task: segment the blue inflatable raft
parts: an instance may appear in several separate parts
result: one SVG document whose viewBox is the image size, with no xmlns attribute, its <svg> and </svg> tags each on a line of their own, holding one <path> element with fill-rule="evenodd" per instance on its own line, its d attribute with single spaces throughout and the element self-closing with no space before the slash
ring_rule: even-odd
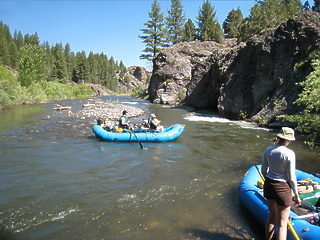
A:
<svg viewBox="0 0 320 240">
<path fill-rule="evenodd" d="M 263 190 L 258 186 L 258 182 L 261 178 L 259 171 L 261 171 L 261 165 L 257 165 L 250 168 L 242 179 L 239 186 L 239 199 L 241 203 L 250 213 L 250 214 L 264 226 L 267 221 L 269 213 L 267 203 L 263 195 Z M 298 236 L 302 240 L 320 240 L 320 226 L 311 224 L 305 219 L 300 217 L 292 211 L 290 211 L 290 221 L 293 228 Z M 296 170 L 297 181 L 301 181 L 303 179 L 311 179 L 312 181 L 320 183 L 320 177 L 298 170 Z M 288 239 L 295 239 L 292 233 L 293 231 L 288 230 Z M 314 213 L 314 215 L 319 215 L 319 213 Z"/>
<path fill-rule="evenodd" d="M 135 130 L 135 132 L 128 131 L 120 132 L 122 133 L 112 131 L 108 131 L 99 125 L 93 125 L 92 130 L 95 135 L 99 140 L 106 141 L 114 141 L 131 142 L 129 141 L 135 142 L 139 141 L 144 142 L 159 142 L 172 141 L 178 138 L 184 131 L 184 125 L 178 124 L 177 124 L 170 127 L 166 128 L 161 132 L 142 130 Z"/>
</svg>

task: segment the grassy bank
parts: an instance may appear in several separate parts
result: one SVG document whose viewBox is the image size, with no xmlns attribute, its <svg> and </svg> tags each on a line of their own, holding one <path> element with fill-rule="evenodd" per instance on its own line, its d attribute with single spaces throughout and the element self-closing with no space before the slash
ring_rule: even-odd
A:
<svg viewBox="0 0 320 240">
<path fill-rule="evenodd" d="M 52 100 L 56 100 L 77 98 L 81 98 L 91 96 L 94 94 L 93 90 L 85 84 L 78 85 L 73 83 L 67 84 L 62 84 L 56 81 L 46 82 L 47 81 L 33 82 L 30 86 L 26 87 L 21 86 L 16 77 L 14 73 L 10 70 L 0 65 L 0 108 L 4 108 L 13 105 L 23 104 L 30 103 L 40 103 L 47 102 Z"/>
</svg>

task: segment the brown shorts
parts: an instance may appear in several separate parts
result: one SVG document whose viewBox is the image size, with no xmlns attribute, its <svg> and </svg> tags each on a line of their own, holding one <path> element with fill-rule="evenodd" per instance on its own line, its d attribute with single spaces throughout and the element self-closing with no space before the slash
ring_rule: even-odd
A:
<svg viewBox="0 0 320 240">
<path fill-rule="evenodd" d="M 283 206 L 291 206 L 295 203 L 292 199 L 292 194 L 290 184 L 287 182 L 281 182 L 267 178 L 265 179 L 264 190 L 264 197 L 267 199 L 274 199 L 278 205 Z"/>
</svg>

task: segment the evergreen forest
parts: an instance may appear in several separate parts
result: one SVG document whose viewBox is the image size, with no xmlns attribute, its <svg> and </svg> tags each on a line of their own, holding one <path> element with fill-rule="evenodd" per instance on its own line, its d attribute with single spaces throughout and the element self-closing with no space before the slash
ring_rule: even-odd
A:
<svg viewBox="0 0 320 240">
<path fill-rule="evenodd" d="M 126 68 L 122 62 L 115 61 L 113 57 L 109 57 L 103 53 L 95 53 L 91 52 L 87 55 L 84 51 L 73 53 L 69 43 L 64 45 L 57 43 L 51 46 L 48 42 L 40 43 L 38 33 L 24 35 L 19 31 L 15 30 L 12 36 L 9 26 L 0 21 L 0 108 L 16 104 L 27 103 L 36 103 L 56 99 L 63 99 L 85 97 L 90 96 L 94 94 L 88 84 L 98 84 L 104 86 L 112 92 L 118 92 L 118 78 L 125 79 Z"/>
<path fill-rule="evenodd" d="M 213 41 L 220 42 L 226 38 L 237 38 L 239 43 L 247 40 L 254 35 L 262 35 L 264 31 L 278 27 L 281 23 L 285 22 L 292 16 L 300 11 L 311 10 L 320 12 L 320 0 L 314 0 L 311 4 L 307 0 L 303 5 L 301 0 L 255 0 L 254 6 L 250 9 L 250 13 L 248 17 L 244 17 L 241 8 L 233 9 L 229 12 L 221 27 L 217 17 L 217 12 L 213 4 L 210 0 L 204 0 L 198 10 L 198 14 L 194 20 L 187 17 L 183 7 L 183 0 L 171 0 L 170 8 L 166 15 L 162 11 L 161 6 L 158 0 L 153 0 L 149 14 L 148 12 L 149 20 L 143 24 L 145 28 L 140 29 L 142 33 L 139 37 L 145 46 L 139 58 L 152 62 L 154 56 L 164 48 L 177 43 L 185 41 Z"/>
</svg>

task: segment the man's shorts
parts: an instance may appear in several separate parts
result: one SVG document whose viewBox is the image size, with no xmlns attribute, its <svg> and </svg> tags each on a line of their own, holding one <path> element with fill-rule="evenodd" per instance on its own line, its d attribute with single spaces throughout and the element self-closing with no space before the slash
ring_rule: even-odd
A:
<svg viewBox="0 0 320 240">
<path fill-rule="evenodd" d="M 265 179 L 264 188 L 264 197 L 267 199 L 274 199 L 278 205 L 283 206 L 291 206 L 295 203 L 292 199 L 292 193 L 290 185 L 288 182 L 281 182 L 267 178 Z"/>
</svg>

